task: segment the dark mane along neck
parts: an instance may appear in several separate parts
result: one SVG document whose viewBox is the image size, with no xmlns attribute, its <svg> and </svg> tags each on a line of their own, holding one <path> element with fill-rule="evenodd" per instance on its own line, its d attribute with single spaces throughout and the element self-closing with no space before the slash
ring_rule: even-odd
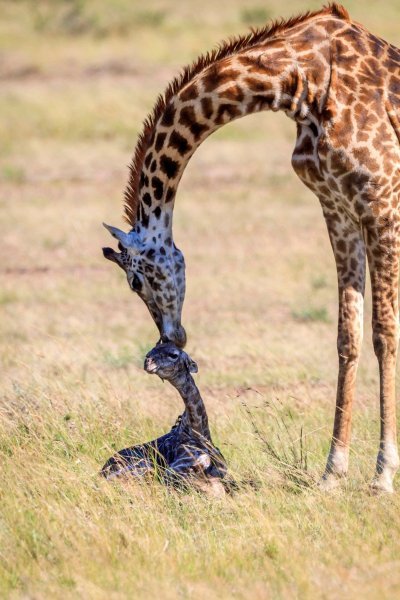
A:
<svg viewBox="0 0 400 600">
<path fill-rule="evenodd" d="M 130 168 L 130 175 L 125 194 L 125 217 L 133 228 L 138 221 L 146 228 L 150 220 L 157 219 L 159 205 L 173 204 L 176 188 L 188 160 L 198 146 L 208 135 L 227 122 L 250 113 L 271 108 L 277 110 L 281 108 L 290 109 L 279 102 L 282 98 L 276 98 L 277 94 L 296 94 L 298 83 L 290 73 L 291 65 L 288 55 L 284 55 L 284 39 L 297 26 L 305 24 L 317 17 L 328 16 L 343 20 L 349 20 L 348 14 L 343 7 L 333 3 L 319 11 L 306 13 L 288 20 L 275 21 L 262 28 L 224 43 L 215 50 L 199 57 L 192 65 L 185 68 L 180 76 L 172 81 L 163 95 L 159 96 L 153 111 L 145 121 Z M 267 81 L 283 72 L 287 72 L 287 80 L 283 81 L 281 90 L 272 90 Z M 275 67 L 269 69 L 267 63 L 267 51 L 272 51 Z M 280 70 L 277 74 L 277 62 Z"/>
</svg>

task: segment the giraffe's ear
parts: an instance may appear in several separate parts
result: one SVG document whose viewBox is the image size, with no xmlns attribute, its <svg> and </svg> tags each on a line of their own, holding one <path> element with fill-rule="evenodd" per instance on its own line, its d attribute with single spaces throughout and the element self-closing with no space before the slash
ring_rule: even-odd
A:
<svg viewBox="0 0 400 600">
<path fill-rule="evenodd" d="M 137 254 L 140 252 L 139 243 L 135 232 L 126 233 L 119 229 L 115 227 L 103 223 L 103 225 L 120 244 L 125 248 L 130 251 L 131 254 Z"/>
<path fill-rule="evenodd" d="M 125 269 L 121 260 L 121 254 L 120 254 L 116 252 L 111 248 L 107 247 L 103 247 L 102 249 L 103 255 L 105 258 L 113 262 L 114 262 L 125 271 Z"/>
<path fill-rule="evenodd" d="M 187 355 L 186 356 L 186 365 L 190 373 L 196 373 L 198 372 L 198 368 L 197 363 L 193 360 Z"/>
</svg>

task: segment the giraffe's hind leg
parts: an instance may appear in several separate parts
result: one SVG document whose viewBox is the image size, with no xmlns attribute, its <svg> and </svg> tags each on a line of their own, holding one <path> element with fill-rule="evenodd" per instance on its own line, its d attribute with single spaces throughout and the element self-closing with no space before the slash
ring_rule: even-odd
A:
<svg viewBox="0 0 400 600">
<path fill-rule="evenodd" d="M 189 489 L 192 488 L 213 498 L 220 498 L 225 496 L 225 489 L 220 478 L 214 476 L 212 477 L 206 475 L 206 471 L 210 469 L 211 463 L 210 455 L 195 448 L 191 448 L 185 445 L 180 448 L 175 461 L 171 463 L 165 473 L 164 477 L 166 483 L 175 487 L 185 488 Z"/>
<path fill-rule="evenodd" d="M 330 451 L 328 456 L 326 468 L 320 484 L 321 490 L 329 490 L 337 486 L 340 479 L 347 474 L 348 466 L 351 428 L 352 406 L 354 397 L 356 374 L 361 349 L 363 330 L 363 302 L 365 282 L 365 248 L 361 230 L 357 226 L 345 213 L 331 215 L 328 211 L 324 210 L 325 217 L 337 267 L 339 298 L 338 332 L 337 345 L 339 361 L 339 367 L 334 425 Z"/>
<path fill-rule="evenodd" d="M 380 446 L 377 458 L 376 471 L 372 484 L 373 491 L 393 492 L 393 479 L 399 466 L 399 458 L 397 444 L 396 421 L 395 374 L 398 346 L 399 324 L 398 301 L 399 253 L 399 230 L 400 224 L 397 218 L 394 222 L 381 217 L 379 226 L 375 225 L 366 228 L 366 234 L 368 258 L 371 277 L 372 301 L 372 322 L 374 350 L 379 363 L 380 383 Z"/>
<path fill-rule="evenodd" d="M 201 475 L 204 471 L 210 467 L 211 461 L 210 457 L 207 453 L 199 451 L 200 450 L 190 448 L 185 445 L 182 445 L 177 453 L 175 460 L 171 462 L 166 473 L 169 478 L 176 481 L 193 478 Z"/>
</svg>

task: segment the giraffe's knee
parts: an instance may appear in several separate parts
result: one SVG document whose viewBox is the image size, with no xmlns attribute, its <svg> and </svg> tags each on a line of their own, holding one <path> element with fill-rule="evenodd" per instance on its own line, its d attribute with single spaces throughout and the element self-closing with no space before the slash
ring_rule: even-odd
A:
<svg viewBox="0 0 400 600">
<path fill-rule="evenodd" d="M 361 351 L 362 341 L 362 336 L 360 335 L 342 336 L 344 335 L 339 334 L 337 342 L 337 347 L 339 359 L 340 363 L 344 364 L 348 364 L 357 363 L 359 359 Z"/>
<path fill-rule="evenodd" d="M 339 310 L 339 319 L 338 328 L 337 347 L 340 363 L 345 364 L 357 363 L 360 356 L 363 336 L 363 303 L 362 296 L 350 289 L 345 289 L 342 295 Z"/>
<path fill-rule="evenodd" d="M 373 330 L 373 345 L 375 354 L 379 360 L 389 356 L 396 356 L 397 352 L 399 335 L 398 327 L 398 323 L 393 323 L 391 327 L 382 328 L 380 325 L 374 325 Z"/>
</svg>

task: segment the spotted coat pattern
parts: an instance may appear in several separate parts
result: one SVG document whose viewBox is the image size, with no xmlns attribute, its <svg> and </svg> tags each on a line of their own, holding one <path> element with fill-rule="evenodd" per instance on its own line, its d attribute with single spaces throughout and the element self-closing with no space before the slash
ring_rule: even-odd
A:
<svg viewBox="0 0 400 600">
<path fill-rule="evenodd" d="M 370 269 L 373 304 L 373 342 L 380 369 L 381 439 L 373 485 L 375 489 L 391 491 L 393 477 L 398 467 L 395 410 L 395 369 L 398 341 L 398 309 L 400 153 L 400 50 L 370 33 L 360 24 L 353 22 L 343 7 L 332 4 L 320 11 L 275 24 L 224 45 L 220 50 L 201 58 L 169 87 L 146 123 L 135 154 L 126 195 L 126 214 L 136 240 L 126 250 L 130 263 L 122 264 L 132 288 L 137 290 L 147 305 L 163 336 L 182 344 L 186 339 L 180 320 L 185 285 L 183 258 L 172 242 L 172 215 L 177 186 L 189 160 L 198 146 L 213 132 L 225 124 L 248 114 L 266 110 L 285 112 L 297 124 L 297 139 L 292 158 L 293 167 L 298 176 L 319 198 L 337 265 L 339 297 L 338 340 L 339 370 L 333 438 L 322 485 L 329 488 L 347 471 L 354 386 L 362 338 L 363 305 L 366 262 Z M 108 258 L 118 263 L 124 258 L 110 249 L 105 249 Z"/>
</svg>

